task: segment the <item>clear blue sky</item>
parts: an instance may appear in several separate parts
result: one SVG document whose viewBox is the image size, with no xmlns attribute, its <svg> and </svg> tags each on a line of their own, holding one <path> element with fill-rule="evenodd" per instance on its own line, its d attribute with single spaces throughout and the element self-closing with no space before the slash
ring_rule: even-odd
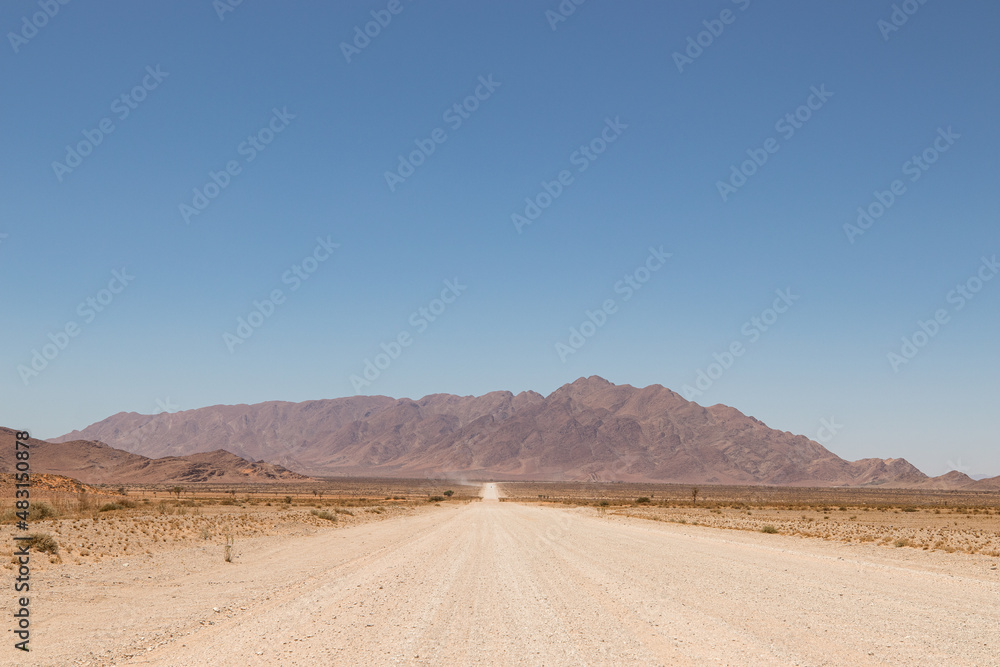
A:
<svg viewBox="0 0 1000 667">
<path fill-rule="evenodd" d="M 600 375 L 616 383 L 696 388 L 700 404 L 727 403 L 779 429 L 805 434 L 846 458 L 903 456 L 931 475 L 956 467 L 973 474 L 999 474 L 1000 281 L 981 260 L 998 254 L 1000 6 L 987 2 L 928 2 L 894 27 L 892 2 L 585 2 L 563 21 L 556 2 L 244 2 L 227 13 L 201 1 L 69 3 L 47 18 L 37 2 L 11 1 L 0 5 L 3 142 L 0 160 L 0 270 L 5 321 L 1 327 L 0 423 L 50 438 L 122 411 L 152 412 L 230 403 L 331 398 L 359 393 L 417 397 L 431 393 L 479 394 L 494 390 L 549 392 L 579 376 Z M 943 321 L 904 364 L 889 360 L 941 309 Z M 889 205 L 861 234 L 845 231 L 863 206 L 879 213 L 876 190 Z M 570 338 L 609 299 L 612 312 L 590 338 Z M 226 185 L 198 214 L 191 213 L 211 174 Z M 526 215 L 526 197 L 548 206 L 518 233 L 512 214 Z M 411 173 L 398 162 L 419 147 L 435 148 Z M 282 298 L 268 319 L 250 313 L 276 289 Z M 736 342 L 744 352 L 725 369 L 709 366 Z M 375 356 L 401 333 L 408 344 L 395 359 Z M 238 317 L 264 322 L 235 344 Z M 366 359 L 386 366 L 370 384 L 361 384 Z M 749 177 L 718 185 L 755 154 Z M 766 312 L 787 288 L 795 298 L 780 314 Z M 374 17 L 388 23 L 346 50 Z M 25 372 L 49 344 L 47 364 L 37 375 Z M 951 292 L 972 279 L 973 299 Z M 628 298 L 627 275 L 646 282 Z M 285 273 L 305 264 L 307 281 Z M 926 152 L 933 164 L 910 162 Z"/>
</svg>

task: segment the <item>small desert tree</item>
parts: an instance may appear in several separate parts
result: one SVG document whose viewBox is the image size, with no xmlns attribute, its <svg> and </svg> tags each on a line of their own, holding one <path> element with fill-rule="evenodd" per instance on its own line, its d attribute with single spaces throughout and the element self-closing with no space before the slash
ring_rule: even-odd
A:
<svg viewBox="0 0 1000 667">
<path fill-rule="evenodd" d="M 692 497 L 692 504 L 696 504 L 699 491 L 698 487 L 692 487 L 691 493 Z"/>
<path fill-rule="evenodd" d="M 443 494 L 449 498 L 454 495 L 454 491 L 452 490 L 446 490 Z"/>
</svg>

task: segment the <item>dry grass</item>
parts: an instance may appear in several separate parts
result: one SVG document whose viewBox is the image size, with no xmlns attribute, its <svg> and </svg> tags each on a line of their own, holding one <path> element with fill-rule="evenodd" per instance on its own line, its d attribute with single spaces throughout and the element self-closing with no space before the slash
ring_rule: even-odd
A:
<svg viewBox="0 0 1000 667">
<path fill-rule="evenodd" d="M 602 500 L 612 504 L 630 504 L 640 497 L 649 497 L 654 504 L 670 503 L 680 506 L 706 506 L 739 504 L 749 506 L 795 507 L 800 506 L 837 508 L 841 506 L 899 508 L 903 507 L 950 508 L 959 507 L 991 509 L 1000 509 L 1000 492 L 921 490 L 874 487 L 799 487 L 618 483 L 550 482 L 500 482 L 503 491 L 511 500 L 534 501 L 542 499 L 552 502 L 568 502 L 572 504 L 593 504 Z M 699 490 L 696 500 L 691 497 L 694 487 Z"/>
<path fill-rule="evenodd" d="M 847 543 L 870 543 L 889 547 L 983 554 L 1000 558 L 1000 493 L 898 489 L 699 486 L 697 502 L 692 501 L 691 485 L 530 483 L 502 483 L 502 489 L 513 500 L 595 507 L 599 514 L 630 516 L 659 521 L 825 539 Z"/>
<path fill-rule="evenodd" d="M 170 486 L 110 486 L 83 493 L 55 490 L 33 494 L 30 530 L 44 534 L 59 551 L 52 553 L 51 563 L 91 563 L 118 556 L 138 557 L 197 545 L 217 545 L 227 562 L 238 562 L 238 550 L 233 547 L 242 540 L 270 535 L 301 535 L 303 531 L 337 529 L 408 513 L 426 505 L 429 491 L 457 490 L 452 502 L 466 502 L 478 494 L 478 487 L 459 487 L 453 484 L 403 480 L 381 480 L 381 487 L 369 480 L 342 481 L 292 486 L 247 485 L 223 487 L 197 486 L 183 487 L 178 495 Z M 9 561 L 15 528 L 14 498 L 0 496 L 0 531 Z"/>
</svg>

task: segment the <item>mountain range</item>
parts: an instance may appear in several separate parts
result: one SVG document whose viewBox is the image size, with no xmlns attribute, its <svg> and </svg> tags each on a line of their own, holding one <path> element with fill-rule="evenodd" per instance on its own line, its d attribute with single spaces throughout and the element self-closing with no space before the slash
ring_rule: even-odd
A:
<svg viewBox="0 0 1000 667">
<path fill-rule="evenodd" d="M 452 477 L 501 480 L 608 481 L 833 486 L 843 485 L 948 488 L 998 488 L 997 477 L 977 482 L 958 472 L 932 479 L 901 458 L 844 460 L 809 438 L 770 428 L 757 419 L 725 405 L 701 406 L 658 384 L 638 389 L 592 376 L 565 385 L 545 397 L 535 392 L 496 391 L 478 397 L 435 394 L 418 399 L 363 396 L 295 403 L 274 401 L 251 405 L 221 405 L 180 412 L 149 415 L 122 412 L 52 442 L 97 441 L 145 457 L 188 457 L 222 449 L 250 461 L 262 460 L 312 476 Z"/>
</svg>

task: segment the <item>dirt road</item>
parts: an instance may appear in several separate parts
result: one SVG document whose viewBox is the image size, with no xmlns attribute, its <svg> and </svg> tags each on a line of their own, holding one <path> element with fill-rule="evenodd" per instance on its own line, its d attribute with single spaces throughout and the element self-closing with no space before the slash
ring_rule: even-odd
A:
<svg viewBox="0 0 1000 667">
<path fill-rule="evenodd" d="M 278 541 L 264 538 L 246 547 L 231 565 L 214 553 L 188 553 L 143 561 L 64 570 L 70 574 L 37 593 L 30 661 L 4 647 L 5 664 L 230 665 L 584 665 L 1000 665 L 1000 575 L 995 558 L 833 543 L 792 537 L 599 516 L 593 510 L 536 507 L 496 501 L 496 486 L 483 488 L 483 501 L 431 509 L 413 516 Z"/>
<path fill-rule="evenodd" d="M 484 501 L 494 501 L 499 499 L 499 489 L 497 483 L 487 483 L 483 485 L 480 496 Z"/>
</svg>

